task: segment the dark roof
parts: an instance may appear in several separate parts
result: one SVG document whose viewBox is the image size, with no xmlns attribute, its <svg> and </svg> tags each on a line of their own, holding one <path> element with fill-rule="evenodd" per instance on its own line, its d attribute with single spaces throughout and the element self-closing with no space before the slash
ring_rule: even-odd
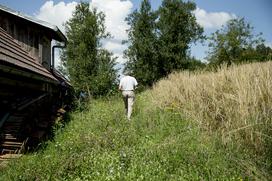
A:
<svg viewBox="0 0 272 181">
<path fill-rule="evenodd" d="M 0 4 L 0 11 L 2 11 L 15 16 L 19 18 L 25 19 L 24 20 L 41 26 L 48 30 L 53 32 L 54 37 L 52 38 L 58 41 L 66 42 L 67 40 L 66 36 L 60 31 L 58 27 L 49 23 L 35 18 L 22 13 L 18 11 L 13 10 Z"/>
<path fill-rule="evenodd" d="M 51 82 L 58 83 L 57 79 L 52 75 L 53 74 L 40 64 L 19 45 L 6 31 L 1 28 L 0 29 L 0 69 L 5 65 L 18 67 L 26 72 L 34 73 L 34 75 L 37 75 L 42 79 L 46 81 Z"/>
</svg>

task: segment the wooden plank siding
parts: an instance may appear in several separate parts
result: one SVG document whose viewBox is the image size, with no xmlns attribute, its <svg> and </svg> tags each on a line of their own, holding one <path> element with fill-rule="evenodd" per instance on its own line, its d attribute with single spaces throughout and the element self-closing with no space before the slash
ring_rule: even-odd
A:
<svg viewBox="0 0 272 181">
<path fill-rule="evenodd" d="M 48 70 L 35 60 L 35 58 L 31 56 L 28 52 L 23 49 L 20 44 L 19 44 L 8 34 L 2 29 L 0 27 L 0 38 L 1 36 L 0 43 L 0 50 L 1 48 L 0 55 L 0 61 L 2 65 L 1 65 L 0 69 L 4 69 L 1 71 L 7 70 L 7 68 L 5 68 L 5 64 L 14 66 L 19 67 L 26 70 L 26 71 L 31 72 L 37 75 L 39 75 L 47 79 L 48 79 L 49 82 L 53 82 L 58 83 L 57 79 L 53 76 L 49 70 Z"/>
<path fill-rule="evenodd" d="M 4 6 L 0 5 L 0 73 L 2 77 L 8 76 L 12 74 L 16 85 L 20 85 L 19 80 L 24 82 L 26 79 L 31 80 L 36 80 L 35 84 L 41 84 L 37 88 L 44 91 L 46 90 L 50 91 L 49 84 L 53 87 L 59 86 L 63 82 L 70 87 L 69 81 L 66 79 L 51 67 L 51 52 L 52 50 L 51 45 L 52 39 L 61 42 L 66 43 L 67 39 L 63 33 L 54 25 L 27 15 Z M 3 86 L 4 80 L 1 80 L 2 84 Z M 5 82 L 8 86 L 9 81 Z M 40 88 L 42 84 L 43 88 Z"/>
<path fill-rule="evenodd" d="M 50 69 L 51 55 L 51 41 L 50 37 L 53 37 L 48 32 L 44 30 L 39 26 L 29 22 L 23 21 L 11 15 L 1 12 L 0 13 L 0 27 L 5 30 L 8 34 L 12 36 L 19 45 L 32 56 L 34 57 L 37 62 L 45 66 L 48 70 Z"/>
</svg>

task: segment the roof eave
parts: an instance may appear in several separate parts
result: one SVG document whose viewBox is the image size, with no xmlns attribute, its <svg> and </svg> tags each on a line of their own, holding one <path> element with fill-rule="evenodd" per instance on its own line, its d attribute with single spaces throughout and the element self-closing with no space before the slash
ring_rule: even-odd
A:
<svg viewBox="0 0 272 181">
<path fill-rule="evenodd" d="M 51 24 L 45 21 L 37 19 L 22 13 L 18 11 L 13 10 L 0 4 L 0 10 L 1 10 L 5 12 L 21 18 L 44 27 L 54 31 L 55 32 L 57 36 L 53 38 L 55 38 L 58 41 L 67 42 L 67 38 L 66 37 L 57 26 Z"/>
</svg>

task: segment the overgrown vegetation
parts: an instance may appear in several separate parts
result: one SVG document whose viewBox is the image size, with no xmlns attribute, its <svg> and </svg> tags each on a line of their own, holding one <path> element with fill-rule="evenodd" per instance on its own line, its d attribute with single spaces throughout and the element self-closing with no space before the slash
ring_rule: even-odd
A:
<svg viewBox="0 0 272 181">
<path fill-rule="evenodd" d="M 138 95 L 131 122 L 125 118 L 123 105 L 121 97 L 116 97 L 93 100 L 88 104 L 86 110 L 71 112 L 71 121 L 64 127 L 57 130 L 55 139 L 44 144 L 44 149 L 32 154 L 28 154 L 13 162 L 5 169 L 0 171 L 0 180 L 263 180 L 271 180 L 271 145 L 271 105 L 271 68 L 272 64 L 270 63 L 246 65 L 229 69 L 224 68 L 217 73 L 203 73 L 194 74 L 184 73 L 171 75 L 168 80 L 163 80 L 156 85 L 153 90 L 147 91 Z"/>
<path fill-rule="evenodd" d="M 72 119 L 70 123 L 63 128 L 58 130 L 54 141 L 46 143 L 44 149 L 34 154 L 25 155 L 20 159 L 10 164 L 8 168 L 0 171 L 0 180 L 118 180 L 220 180 L 259 179 L 264 180 L 268 178 L 265 172 L 259 168 L 249 156 L 240 154 L 238 150 L 231 147 L 226 148 L 220 142 L 216 135 L 210 136 L 205 134 L 198 125 L 191 121 L 185 119 L 182 115 L 175 111 L 158 109 L 151 104 L 150 95 L 147 93 L 138 96 L 135 111 L 130 123 L 125 118 L 121 98 L 116 98 L 93 101 L 89 106 L 88 110 L 72 113 Z"/>
<path fill-rule="evenodd" d="M 159 82 L 155 87 L 153 91 L 153 95 L 155 103 L 163 108 L 171 108 L 178 109 L 189 117 L 197 121 L 200 126 L 211 134 L 216 134 L 220 135 L 222 142 L 228 145 L 234 143 L 239 147 L 246 150 L 253 155 L 257 155 L 263 157 L 267 157 L 267 166 L 271 168 L 271 153 L 272 139 L 271 135 L 272 131 L 272 107 L 271 109 L 272 101 L 272 61 L 265 63 L 257 63 L 238 66 L 233 66 L 228 68 L 225 66 L 216 72 L 199 72 L 195 73 L 185 72 L 172 74 L 166 79 Z"/>
<path fill-rule="evenodd" d="M 170 73 L 177 70 L 192 70 L 204 68 L 205 65 L 189 55 L 189 44 L 202 38 L 202 28 L 198 25 L 192 12 L 196 7 L 195 3 L 178 0 L 163 0 L 158 11 L 153 11 L 148 0 L 144 0 L 139 11 L 134 11 L 127 19 L 129 26 L 129 48 L 125 53 L 129 61 L 126 68 L 134 74 L 141 84 L 150 86 L 164 76 L 169 76 L 158 82 L 153 88 L 138 95 L 131 122 L 125 118 L 123 103 L 120 96 L 92 99 L 70 114 L 71 120 L 65 125 L 56 125 L 55 139 L 42 144 L 42 149 L 25 155 L 20 159 L 10 163 L 7 168 L 0 170 L 0 180 L 162 180 L 272 180 L 272 148 L 272 128 L 271 124 L 272 110 L 272 66 L 272 62 L 249 64 L 240 66 L 234 65 L 246 61 L 262 61 L 269 60 L 271 55 L 271 49 L 262 44 L 262 39 L 257 39 L 251 34 L 252 27 L 242 19 L 230 20 L 227 25 L 213 34 L 211 38 L 211 50 L 209 58 L 210 64 L 218 66 L 224 64 L 221 68 L 213 72 L 204 72 L 204 70 Z M 72 18 L 66 25 L 68 40 L 67 50 L 63 53 L 63 60 L 75 89 L 96 97 L 107 94 L 114 89 L 117 71 L 113 69 L 114 63 L 111 53 L 101 47 L 101 39 L 109 37 L 104 28 L 104 14 L 93 9 L 89 10 L 89 3 L 80 3 L 76 8 Z"/>
</svg>

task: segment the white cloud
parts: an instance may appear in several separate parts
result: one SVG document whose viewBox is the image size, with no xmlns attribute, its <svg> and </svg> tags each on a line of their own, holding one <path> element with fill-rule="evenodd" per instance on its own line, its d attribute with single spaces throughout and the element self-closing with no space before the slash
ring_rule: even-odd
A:
<svg viewBox="0 0 272 181">
<path fill-rule="evenodd" d="M 219 28 L 223 25 L 226 24 L 227 21 L 231 19 L 236 18 L 236 16 L 235 14 L 231 14 L 226 12 L 207 12 L 203 9 L 201 9 L 197 7 L 197 8 L 194 12 L 196 19 L 199 24 L 205 28 Z"/>
<path fill-rule="evenodd" d="M 267 42 L 266 41 L 265 46 L 267 46 L 271 48 L 272 48 L 272 42 Z"/>
<path fill-rule="evenodd" d="M 123 58 L 122 52 L 126 49 L 127 45 L 123 45 L 121 42 L 129 37 L 128 36 L 126 30 L 129 28 L 125 21 L 126 16 L 132 11 L 133 3 L 129 0 L 91 0 L 90 5 L 91 8 L 97 8 L 98 11 L 102 11 L 105 15 L 105 19 L 106 31 L 110 33 L 113 37 L 113 39 L 108 40 L 104 43 L 103 44 L 106 49 L 113 52 L 114 56 L 118 57 L 117 60 L 118 63 L 123 63 L 127 61 Z"/>
<path fill-rule="evenodd" d="M 112 37 L 113 35 L 115 40 L 116 39 L 122 40 L 127 38 L 126 28 L 127 30 L 129 26 L 125 23 L 125 19 L 127 15 L 131 12 L 133 5 L 131 1 L 129 0 L 93 0 L 89 3 L 91 8 L 96 8 L 100 11 L 104 12 L 106 17 L 105 22 L 107 29 L 107 31 L 111 33 Z"/>
<path fill-rule="evenodd" d="M 110 51 L 117 53 L 122 53 L 127 47 L 127 45 L 122 44 L 121 41 L 109 40 L 107 40 L 103 45 L 103 47 Z"/>
<path fill-rule="evenodd" d="M 127 47 L 127 45 L 122 44 L 121 41 L 117 40 L 113 40 L 115 39 L 111 40 L 107 40 L 103 42 L 103 47 L 111 52 L 113 52 L 115 58 L 116 57 L 117 57 L 116 61 L 118 64 L 122 64 L 126 62 L 127 61 L 123 56 L 123 52 Z"/>
<path fill-rule="evenodd" d="M 119 64 L 123 64 L 127 62 L 127 58 L 126 60 L 123 56 L 123 54 L 121 54 L 115 53 L 114 56 L 117 57 L 117 63 Z"/>
<path fill-rule="evenodd" d="M 40 9 L 38 13 L 36 14 L 36 18 L 43 20 L 57 26 L 63 33 L 65 32 L 64 23 L 72 17 L 72 13 L 74 10 L 77 4 L 77 2 L 72 2 L 65 4 L 65 2 L 60 2 L 56 4 L 51 0 L 50 1 L 46 1 Z"/>
</svg>

